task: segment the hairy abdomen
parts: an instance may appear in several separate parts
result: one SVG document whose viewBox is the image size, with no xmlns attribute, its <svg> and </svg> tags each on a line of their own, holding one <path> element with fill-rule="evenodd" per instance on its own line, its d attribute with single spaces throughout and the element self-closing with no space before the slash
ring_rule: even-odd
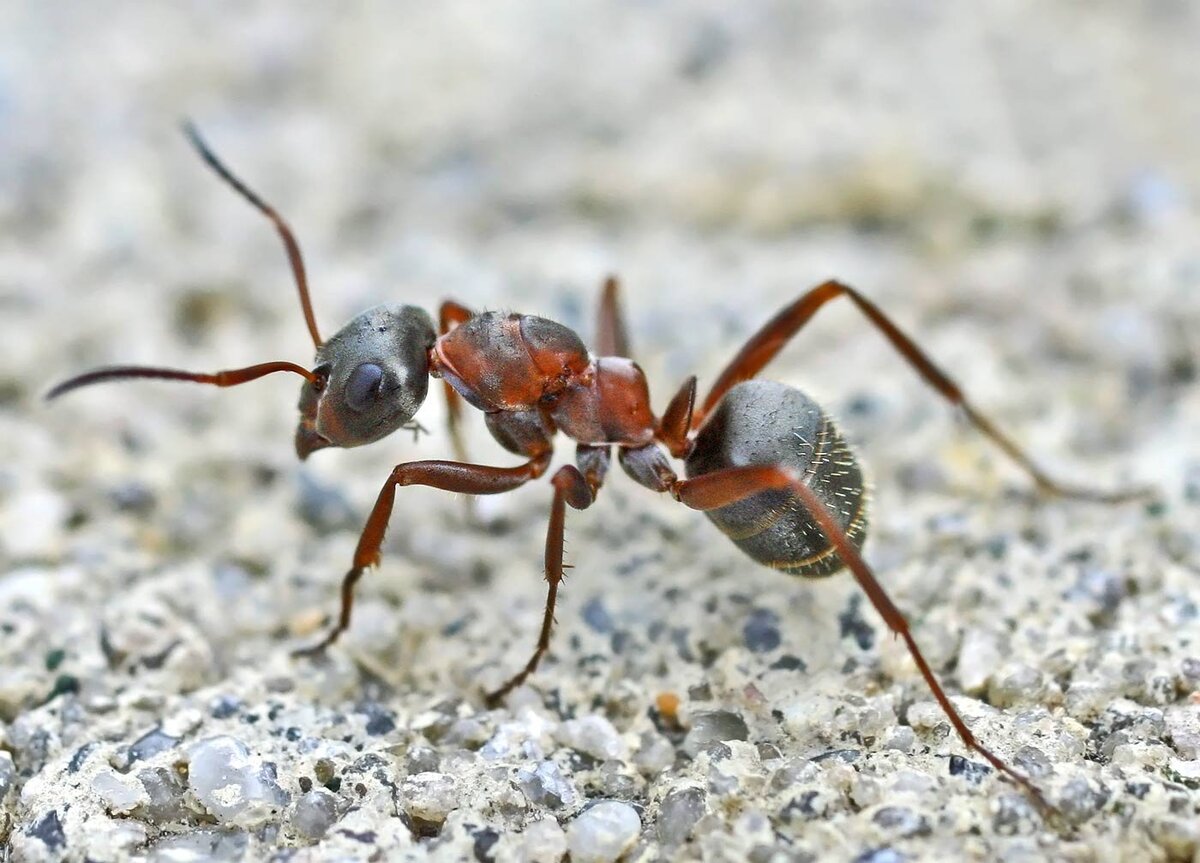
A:
<svg viewBox="0 0 1200 863">
<path fill-rule="evenodd" d="M 826 506 L 856 548 L 861 547 L 867 530 L 866 497 L 862 472 L 853 454 L 830 419 L 813 400 L 797 389 L 777 382 L 750 380 L 737 385 L 728 392 L 700 430 L 694 450 L 686 461 L 686 473 L 690 478 L 733 466 L 778 464 L 795 469 Z M 767 491 L 705 514 L 751 558 L 773 568 L 808 577 L 826 576 L 844 565 L 798 498 L 786 491 Z"/>
</svg>

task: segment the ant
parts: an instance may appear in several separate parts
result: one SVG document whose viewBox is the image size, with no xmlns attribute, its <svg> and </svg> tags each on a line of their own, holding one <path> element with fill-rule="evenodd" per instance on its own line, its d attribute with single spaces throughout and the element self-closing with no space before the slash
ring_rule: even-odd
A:
<svg viewBox="0 0 1200 863">
<path fill-rule="evenodd" d="M 865 484 L 856 458 L 824 410 L 798 389 L 755 377 L 826 303 L 843 296 L 854 304 L 928 384 L 1023 469 L 1045 494 L 1112 503 L 1143 495 L 1142 491 L 1104 492 L 1057 482 L 967 400 L 962 390 L 871 301 L 849 285 L 831 280 L 812 288 L 769 320 L 730 361 L 702 401 L 697 401 L 697 377 L 688 377 L 659 418 L 651 410 L 647 379 L 630 354 L 615 278 L 602 286 L 596 354 L 568 327 L 537 316 L 471 310 L 451 300 L 441 303 L 436 330 L 427 312 L 412 305 L 382 304 L 362 313 L 325 342 L 318 333 L 299 247 L 286 221 L 222 163 L 189 122 L 183 130 L 197 152 L 216 174 L 273 223 L 285 247 L 317 358 L 311 370 L 283 360 L 209 374 L 146 366 L 108 366 L 73 377 L 50 389 L 46 399 L 98 382 L 135 378 L 157 378 L 234 387 L 279 371 L 303 377 L 295 449 L 301 461 L 322 448 L 368 445 L 401 428 L 414 428 L 412 418 L 427 396 L 430 377 L 441 379 L 448 405 L 448 426 L 456 459 L 405 462 L 394 467 L 373 506 L 342 584 L 339 618 L 322 641 L 300 653 L 317 653 L 334 643 L 350 624 L 355 585 L 367 569 L 377 564 L 398 486 L 421 485 L 469 495 L 504 494 L 542 476 L 550 467 L 556 431 L 577 442 L 575 464 L 560 467 L 549 480 L 553 488 L 545 550 L 546 605 L 536 646 L 525 666 L 485 698 L 492 707 L 529 678 L 549 649 L 558 590 L 564 576 L 563 547 L 566 506 L 580 511 L 591 506 L 605 480 L 614 445 L 622 468 L 635 481 L 703 513 L 756 562 L 801 577 L 823 577 L 847 567 L 892 632 L 904 641 L 927 686 L 965 745 L 1025 790 L 1043 811 L 1054 811 L 1033 784 L 976 739 L 932 672 L 902 615 L 859 553 L 867 531 Z M 469 463 L 460 431 L 463 400 L 484 413 L 488 430 L 501 446 L 525 460 L 513 468 Z M 683 460 L 686 478 L 679 478 L 668 456 Z"/>
</svg>

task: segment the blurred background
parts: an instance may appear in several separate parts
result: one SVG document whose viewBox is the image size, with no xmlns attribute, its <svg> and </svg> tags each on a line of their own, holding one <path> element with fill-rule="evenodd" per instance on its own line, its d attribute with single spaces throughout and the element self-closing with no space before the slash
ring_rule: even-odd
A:
<svg viewBox="0 0 1200 863">
<path fill-rule="evenodd" d="M 806 2 L 242 3 L 8 2 L 0 3 L 0 582 L 0 714 L 14 750 L 20 724 L 52 722 L 43 703 L 59 676 L 42 659 L 69 640 L 66 665 L 84 696 L 122 698 L 129 685 L 171 704 L 202 687 L 250 687 L 254 672 L 292 673 L 281 639 L 307 636 L 331 604 L 369 504 L 396 461 L 450 456 L 437 397 L 418 417 L 433 434 L 294 462 L 295 382 L 275 377 L 226 392 L 148 382 L 92 389 L 46 407 L 39 397 L 56 380 L 97 365 L 130 361 L 209 371 L 282 358 L 307 365 L 312 352 L 277 235 L 198 160 L 178 130 L 185 117 L 196 122 L 218 155 L 289 220 L 305 252 L 318 324 L 326 337 L 368 305 L 403 300 L 434 311 L 441 300 L 552 316 L 591 338 L 598 285 L 609 272 L 622 276 L 634 348 L 660 409 L 688 373 L 708 381 L 759 324 L 809 286 L 833 276 L 860 287 L 947 366 L 979 404 L 1059 475 L 1105 487 L 1156 482 L 1166 501 L 1156 512 L 1030 505 L 1025 477 L 961 425 L 850 308 L 829 307 L 770 369 L 770 376 L 804 387 L 842 418 L 877 487 L 871 556 L 906 607 L 952 606 L 925 619 L 933 657 L 953 669 L 960 624 L 1071 614 L 959 562 L 984 537 L 1041 537 L 1039 551 L 1002 570 L 1052 580 L 1045 567 L 1080 548 L 1142 587 L 1120 624 L 1134 641 L 1149 628 L 1170 639 L 1161 611 L 1196 601 L 1199 401 L 1195 381 L 1200 345 L 1200 63 L 1200 5 L 1187 2 Z M 383 569 L 370 577 L 352 646 L 399 666 L 401 711 L 465 690 L 523 661 L 540 612 L 539 562 L 548 492 L 541 486 L 480 504 L 486 531 L 465 524 L 458 501 L 418 489 L 400 501 Z M 747 563 L 698 517 L 654 500 L 615 473 L 596 508 L 570 520 L 576 575 L 546 685 L 583 710 L 602 685 L 572 682 L 571 662 L 612 647 L 589 634 L 579 610 L 599 596 L 618 623 L 639 619 L 651 593 L 668 615 L 695 620 L 714 650 L 736 647 L 748 600 L 807 616 L 836 692 L 850 641 L 835 623 L 855 589 L 850 583 L 809 591 L 770 573 L 741 582 Z M 122 678 L 95 649 L 97 616 L 112 628 L 144 599 L 166 604 L 165 627 L 191 627 L 198 651 L 172 676 Z M 1064 646 L 1044 632 L 1012 650 L 1033 667 Z M 705 668 L 650 675 L 645 693 L 698 684 Z M 469 445 L 480 462 L 509 463 L 471 415 Z M 0 792 L 14 825 L 30 823 L 37 807 Z M 1152 655 L 1174 676 L 1187 649 L 1174 641 Z M 334 706 L 362 697 L 354 681 L 323 695 Z M 54 748 L 27 775 L 53 776 Z M 466 622 L 462 638 L 436 642 L 439 630 Z M 1089 839 L 1100 849 L 1114 828 L 1099 823 Z M 972 589 L 947 587 L 959 575 L 980 579 Z"/>
</svg>

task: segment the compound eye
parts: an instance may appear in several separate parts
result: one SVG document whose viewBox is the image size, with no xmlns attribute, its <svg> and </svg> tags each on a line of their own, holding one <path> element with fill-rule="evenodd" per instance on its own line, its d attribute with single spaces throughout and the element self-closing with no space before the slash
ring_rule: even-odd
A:
<svg viewBox="0 0 1200 863">
<path fill-rule="evenodd" d="M 379 395 L 383 377 L 383 371 L 381 367 L 373 363 L 363 363 L 353 370 L 346 384 L 344 394 L 346 404 L 353 410 L 357 412 L 363 412 L 372 407 Z"/>
</svg>

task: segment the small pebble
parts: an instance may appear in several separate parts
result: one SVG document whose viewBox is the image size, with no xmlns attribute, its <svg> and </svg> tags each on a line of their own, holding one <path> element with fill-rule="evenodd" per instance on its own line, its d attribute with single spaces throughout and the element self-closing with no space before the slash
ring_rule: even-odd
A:
<svg viewBox="0 0 1200 863">
<path fill-rule="evenodd" d="M 401 794 L 404 807 L 411 816 L 422 821 L 434 824 L 442 824 L 450 812 L 457 808 L 459 804 L 456 780 L 451 776 L 443 773 L 425 772 L 408 777 L 402 785 Z"/>
<path fill-rule="evenodd" d="M 988 688 L 988 700 L 994 707 L 1003 708 L 1038 702 L 1045 688 L 1044 677 L 1038 669 L 1025 665 L 1007 666 L 991 678 Z"/>
<path fill-rule="evenodd" d="M 132 763 L 141 760 L 146 760 L 160 753 L 171 749 L 179 742 L 179 738 L 173 736 L 166 733 L 160 728 L 155 728 L 138 739 L 128 748 L 128 762 Z"/>
<path fill-rule="evenodd" d="M 599 760 L 614 759 L 624 759 L 628 754 L 620 735 L 608 720 L 600 716 L 591 715 L 578 719 L 568 720 L 559 726 L 556 736 L 559 741 L 569 747 Z"/>
<path fill-rule="evenodd" d="M 419 773 L 434 772 L 438 771 L 440 760 L 437 751 L 429 747 L 415 744 L 406 751 L 404 760 L 406 772 L 411 775 Z"/>
<path fill-rule="evenodd" d="M 743 627 L 743 638 L 747 646 L 752 652 L 759 653 L 768 652 L 777 648 L 781 643 L 782 639 L 779 627 L 779 616 L 774 612 L 768 609 L 754 609 Z"/>
<path fill-rule="evenodd" d="M 641 829 L 641 821 L 635 809 L 627 804 L 617 801 L 602 801 L 592 806 L 577 817 L 570 825 L 567 832 L 567 843 L 572 863 L 610 863 L 619 859 L 636 841 Z"/>
<path fill-rule="evenodd" d="M 532 823 L 523 831 L 520 848 L 520 859 L 532 863 L 558 863 L 567 852 L 567 836 L 555 819 L 547 817 Z"/>
<path fill-rule="evenodd" d="M 970 628 L 964 634 L 958 660 L 957 673 L 962 690 L 972 695 L 978 695 L 986 690 L 993 673 L 1001 665 L 1002 653 L 999 641 L 994 633 L 988 630 L 979 628 Z"/>
<path fill-rule="evenodd" d="M 596 596 L 588 600 L 581 610 L 581 615 L 590 628 L 601 634 L 609 634 L 616 628 L 612 617 L 605 605 L 602 597 Z"/>
<path fill-rule="evenodd" d="M 681 844 L 689 838 L 695 825 L 704 814 L 706 809 L 705 801 L 706 795 L 702 788 L 693 786 L 673 790 L 663 799 L 660 805 L 657 828 L 658 837 L 661 844 L 666 847 L 673 847 Z"/>
<path fill-rule="evenodd" d="M 149 801 L 149 797 L 141 783 L 135 777 L 106 770 L 95 775 L 91 783 L 92 788 L 104 803 L 106 809 L 110 814 L 119 815 L 127 814 Z"/>
<path fill-rule="evenodd" d="M 692 757 L 707 749 L 711 744 L 731 740 L 746 741 L 749 735 L 748 727 L 740 715 L 729 711 L 718 710 L 699 712 L 693 715 L 691 726 L 682 747 Z"/>
<path fill-rule="evenodd" d="M 573 784 L 562 772 L 556 763 L 551 761 L 543 761 L 535 768 L 526 766 L 517 771 L 517 784 L 531 803 L 556 808 L 573 805 L 577 796 Z"/>
<path fill-rule="evenodd" d="M 15 787 L 17 772 L 11 753 L 4 751 L 0 751 L 0 802 L 2 802 L 9 792 Z"/>
<path fill-rule="evenodd" d="M 359 526 L 360 516 L 339 487 L 323 481 L 309 471 L 303 470 L 297 472 L 297 498 L 296 505 L 298 513 L 305 522 L 320 533 L 326 533 L 338 530 L 352 530 Z"/>
<path fill-rule="evenodd" d="M 902 838 L 929 832 L 929 824 L 925 819 L 907 807 L 893 806 L 886 806 L 876 811 L 872 819 L 875 824 L 893 834 Z"/>
<path fill-rule="evenodd" d="M 867 851 L 855 858 L 853 863 L 906 863 L 910 858 L 901 852 L 891 848 L 881 848 Z"/>
<path fill-rule="evenodd" d="M 1013 766 L 1031 778 L 1036 778 L 1049 775 L 1053 769 L 1049 758 L 1040 750 L 1031 746 L 1024 746 L 1015 753 L 1012 759 Z"/>
<path fill-rule="evenodd" d="M 916 737 L 914 730 L 909 726 L 896 726 L 892 734 L 884 745 L 884 748 L 904 752 L 910 751 L 915 743 Z"/>
<path fill-rule="evenodd" d="M 1092 818 L 1107 799 L 1107 794 L 1094 790 L 1084 777 L 1076 777 L 1064 786 L 1055 802 L 1056 807 L 1072 824 L 1080 825 Z"/>
<path fill-rule="evenodd" d="M 181 820 L 186 817 L 189 813 L 184 797 L 186 788 L 179 774 L 173 770 L 162 767 L 144 769 L 138 772 L 137 777 L 146 793 L 147 799 L 139 813 L 140 817 L 153 824 Z"/>
<path fill-rule="evenodd" d="M 241 741 L 229 736 L 219 736 L 200 741 L 189 750 L 188 786 L 202 806 L 220 822 L 246 827 L 256 827 L 268 822 L 287 801 L 288 795 L 278 786 L 272 773 Z"/>
<path fill-rule="evenodd" d="M 181 835 L 168 835 L 148 848 L 147 859 L 160 863 L 233 863 L 244 859 L 249 841 L 249 834 L 241 832 L 229 832 L 210 829 L 200 829 Z"/>
<path fill-rule="evenodd" d="M 314 841 L 324 836 L 337 819 L 337 801 L 334 795 L 324 789 L 318 788 L 301 795 L 297 800 L 290 816 L 290 825 L 302 837 Z"/>
<path fill-rule="evenodd" d="M 648 776 L 654 776 L 671 766 L 674 762 L 676 755 L 675 750 L 668 739 L 653 731 L 647 731 L 641 736 L 638 748 L 634 755 L 633 760 L 635 764 L 642 773 Z"/>
</svg>

